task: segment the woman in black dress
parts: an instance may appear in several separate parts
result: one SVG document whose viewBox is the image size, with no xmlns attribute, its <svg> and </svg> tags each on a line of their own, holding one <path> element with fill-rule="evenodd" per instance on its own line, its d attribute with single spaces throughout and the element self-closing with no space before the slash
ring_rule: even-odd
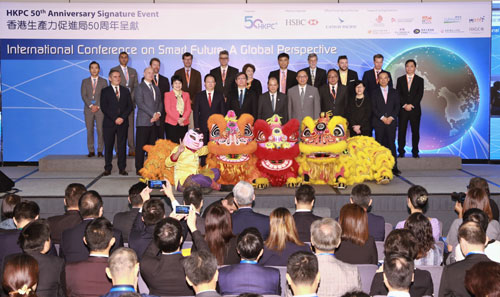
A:
<svg viewBox="0 0 500 297">
<path fill-rule="evenodd" d="M 262 86 L 260 81 L 259 80 L 254 78 L 255 68 L 256 67 L 252 64 L 245 64 L 243 67 L 242 71 L 247 75 L 247 89 L 250 90 L 254 91 L 257 96 L 257 100 L 262 94 Z"/>
<path fill-rule="evenodd" d="M 365 92 L 365 84 L 361 81 L 355 81 L 355 93 L 350 95 L 350 98 L 348 99 L 348 103 L 346 116 L 349 124 L 350 137 L 362 135 L 367 136 L 372 136 L 372 129 L 370 124 L 371 116 L 371 104 L 370 99 Z"/>
</svg>

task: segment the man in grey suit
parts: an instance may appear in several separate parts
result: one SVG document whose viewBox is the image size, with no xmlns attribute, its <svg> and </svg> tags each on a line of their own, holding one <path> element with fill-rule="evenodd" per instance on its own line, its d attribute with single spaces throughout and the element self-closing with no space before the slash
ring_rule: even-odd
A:
<svg viewBox="0 0 500 297">
<path fill-rule="evenodd" d="M 218 279 L 217 260 L 209 251 L 203 250 L 197 252 L 193 252 L 190 256 L 183 259 L 182 264 L 184 268 L 187 283 L 193 287 L 197 297 L 218 297 L 222 296 L 216 291 L 216 288 Z"/>
<path fill-rule="evenodd" d="M 160 93 L 160 89 L 153 82 L 154 73 L 152 67 L 147 67 L 144 71 L 144 78 L 135 91 L 135 96 L 137 107 L 136 136 L 136 148 L 135 165 L 137 174 L 139 175 L 138 171 L 143 167 L 145 154 L 143 146 L 148 144 L 153 145 L 158 137 L 157 132 L 160 124 L 159 122 L 162 112 L 161 110 L 162 106 Z"/>
<path fill-rule="evenodd" d="M 288 121 L 288 99 L 287 95 L 278 91 L 279 85 L 277 79 L 274 77 L 270 77 L 268 81 L 268 89 L 269 91 L 261 95 L 260 96 L 258 102 L 258 109 L 257 118 L 260 119 L 266 120 L 276 114 L 281 117 L 281 122 L 284 126 Z"/>
<path fill-rule="evenodd" d="M 301 123 L 303 119 L 307 116 L 314 118 L 312 119 L 319 117 L 321 110 L 321 102 L 318 90 L 317 88 L 309 85 L 307 85 L 308 76 L 305 71 L 302 70 L 298 72 L 297 77 L 298 85 L 295 86 L 289 89 L 287 93 L 288 97 L 288 118 L 296 118 Z"/>
<path fill-rule="evenodd" d="M 360 277 L 357 266 L 345 263 L 335 258 L 334 253 L 335 249 L 341 244 L 341 235 L 342 231 L 338 222 L 331 218 L 322 218 L 324 219 L 314 221 L 311 226 L 311 243 L 315 250 L 319 265 L 319 269 L 321 276 L 321 282 L 318 291 L 318 296 L 341 296 L 346 292 L 362 290 Z"/>
<path fill-rule="evenodd" d="M 120 85 L 128 88 L 130 92 L 132 100 L 133 106 L 132 112 L 129 114 L 128 121 L 129 123 L 127 135 L 129 151 L 129 156 L 135 156 L 134 128 L 135 108 L 135 90 L 138 85 L 138 78 L 137 71 L 133 68 L 127 66 L 129 59 L 128 52 L 121 52 L 119 55 L 119 60 L 120 64 L 110 70 L 115 70 L 119 71 L 121 79 Z"/>
<path fill-rule="evenodd" d="M 104 115 L 100 109 L 100 98 L 102 89 L 108 86 L 107 81 L 103 78 L 99 77 L 100 66 L 97 62 L 93 61 L 89 64 L 89 69 L 91 76 L 82 80 L 81 89 L 81 96 L 84 103 L 84 114 L 87 131 L 87 144 L 89 153 L 87 157 L 91 157 L 95 156 L 94 137 L 94 123 L 96 127 L 98 139 L 98 144 L 97 149 L 98 153 L 98 157 L 103 157 L 103 151 L 104 143 L 102 129 Z"/>
</svg>

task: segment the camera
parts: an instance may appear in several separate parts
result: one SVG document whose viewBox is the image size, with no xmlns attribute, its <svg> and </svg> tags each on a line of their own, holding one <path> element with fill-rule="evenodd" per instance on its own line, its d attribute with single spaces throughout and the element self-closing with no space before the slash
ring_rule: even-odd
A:
<svg viewBox="0 0 500 297">
<path fill-rule="evenodd" d="M 466 193 L 462 192 L 453 192 L 451 195 L 451 196 L 452 201 L 459 202 L 462 206 L 464 202 L 466 197 Z"/>
<path fill-rule="evenodd" d="M 162 189 L 164 184 L 165 185 L 166 185 L 166 181 L 162 180 L 149 180 L 148 183 L 148 187 L 152 189 Z"/>
<path fill-rule="evenodd" d="M 189 212 L 191 208 L 191 206 L 189 205 L 179 205 L 177 206 L 176 206 L 175 210 L 175 214 L 189 214 Z"/>
</svg>

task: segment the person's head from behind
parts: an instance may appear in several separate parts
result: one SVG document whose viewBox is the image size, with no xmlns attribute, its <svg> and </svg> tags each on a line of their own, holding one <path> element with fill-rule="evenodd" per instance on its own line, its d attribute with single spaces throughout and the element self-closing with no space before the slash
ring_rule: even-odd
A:
<svg viewBox="0 0 500 297">
<path fill-rule="evenodd" d="M 197 252 L 193 252 L 190 256 L 183 259 L 182 262 L 188 284 L 193 287 L 196 293 L 200 291 L 211 290 L 215 290 L 218 278 L 217 261 L 215 257 L 208 251 L 201 250 Z"/>
<path fill-rule="evenodd" d="M 285 249 L 286 242 L 290 242 L 294 243 L 298 245 L 303 245 L 305 244 L 298 239 L 298 234 L 293 216 L 291 214 L 286 208 L 281 207 L 273 210 L 270 215 L 270 230 L 268 239 L 265 242 L 266 247 L 273 250 L 281 252 Z"/>
<path fill-rule="evenodd" d="M 3 276 L 2 283 L 3 289 L 7 292 L 9 297 L 35 297 L 37 296 L 35 292 L 38 281 L 39 269 L 38 262 L 31 256 L 27 254 L 17 254 L 9 258 L 4 264 Z"/>
<path fill-rule="evenodd" d="M 13 218 L 14 214 L 14 209 L 17 204 L 21 202 L 21 198 L 19 195 L 8 193 L 3 196 L 2 201 L 1 219 L 3 220 L 6 219 Z"/>
<path fill-rule="evenodd" d="M 14 208 L 14 215 L 13 220 L 18 229 L 21 229 L 29 223 L 39 218 L 40 209 L 37 203 L 33 201 L 29 201 L 25 200 L 17 204 Z"/>
<path fill-rule="evenodd" d="M 129 248 L 121 247 L 116 250 L 112 253 L 108 259 L 108 266 L 106 269 L 106 273 L 108 277 L 113 281 L 113 285 L 123 284 L 129 285 L 136 286 L 138 279 L 139 268 L 139 264 L 137 256 L 134 250 Z"/>
<path fill-rule="evenodd" d="M 25 253 L 39 253 L 46 254 L 50 249 L 51 244 L 50 237 L 50 228 L 47 220 L 43 219 L 39 219 L 32 222 L 25 226 L 21 232 L 18 243 Z"/>
<path fill-rule="evenodd" d="M 339 223 L 335 220 L 331 218 L 324 218 L 314 221 L 311 225 L 310 232 L 311 230 L 311 243 L 314 247 L 317 253 L 320 252 L 332 252 L 339 246 L 341 242 L 341 238 L 342 230 Z"/>
<path fill-rule="evenodd" d="M 356 204 L 362 207 L 363 209 L 368 210 L 372 203 L 371 194 L 371 190 L 368 185 L 364 184 L 358 184 L 353 187 L 351 191 L 350 202 L 354 204 Z"/>
<path fill-rule="evenodd" d="M 239 234 L 237 241 L 237 251 L 241 258 L 242 259 L 256 261 L 262 256 L 263 252 L 264 244 L 263 239 L 259 231 L 253 227 L 249 227 L 251 228 L 246 228 L 243 232 Z"/>
<path fill-rule="evenodd" d="M 93 220 L 88 224 L 85 230 L 84 238 L 84 242 L 88 247 L 91 253 L 94 252 L 98 253 L 109 254 L 109 251 L 115 242 L 115 238 L 113 236 L 113 227 L 110 221 L 103 217 L 101 217 Z"/>
<path fill-rule="evenodd" d="M 468 222 L 474 222 L 478 224 L 482 228 L 485 233 L 489 224 L 489 219 L 485 212 L 479 209 L 475 208 L 471 208 L 464 213 L 463 218 L 463 223 Z"/>
<path fill-rule="evenodd" d="M 479 188 L 484 190 L 488 196 L 488 197 L 490 196 L 490 192 L 488 183 L 484 178 L 478 177 L 474 177 L 470 179 L 469 184 L 467 188 L 470 189 L 475 188 Z"/>
<path fill-rule="evenodd" d="M 478 188 L 472 188 L 467 191 L 466 197 L 464 201 L 462 211 L 462 215 L 468 210 L 472 208 L 477 208 L 485 212 L 488 216 L 491 221 L 493 218 L 492 211 L 490 206 L 489 199 L 487 194 L 484 189 Z"/>
<path fill-rule="evenodd" d="M 68 210 L 78 210 L 78 203 L 80 198 L 87 190 L 85 186 L 79 183 L 71 183 L 66 187 L 65 192 L 64 200 L 64 204 Z"/>
<path fill-rule="evenodd" d="M 466 271 L 465 280 L 465 286 L 468 291 L 474 296 L 481 297 L 500 297 L 500 263 L 495 262 L 491 261 L 492 262 L 480 262 L 476 264 L 470 269 Z"/>
<path fill-rule="evenodd" d="M 302 185 L 296 190 L 295 197 L 295 204 L 297 209 L 305 209 L 312 210 L 315 200 L 315 192 L 314 188 L 310 185 Z"/>
<path fill-rule="evenodd" d="M 418 211 L 423 211 L 424 209 L 427 205 L 428 199 L 428 195 L 427 191 L 424 187 L 417 185 L 415 185 L 410 187 L 407 194 L 408 198 L 407 203 L 408 208 L 413 212 L 417 210 Z"/>
<path fill-rule="evenodd" d="M 255 199 L 254 190 L 253 186 L 249 183 L 245 181 L 239 181 L 234 187 L 233 189 L 234 199 L 237 204 L 238 208 L 245 207 L 251 207 L 254 200 Z"/>
<path fill-rule="evenodd" d="M 226 243 L 233 237 L 232 228 L 232 224 L 231 215 L 227 209 L 220 205 L 215 205 L 208 210 L 205 219 L 205 238 L 209 247 L 211 252 L 215 255 L 219 264 L 222 265 L 224 261 Z"/>
<path fill-rule="evenodd" d="M 147 184 L 142 182 L 138 182 L 130 187 L 128 196 L 128 200 L 130 204 L 133 208 L 140 208 L 143 204 L 143 200 L 141 194 L 143 191 L 147 186 Z"/>
<path fill-rule="evenodd" d="M 294 296 L 301 295 L 312 294 L 316 293 L 320 279 L 318 261 L 315 255 L 309 252 L 298 251 L 291 255 L 288 260 L 286 278 L 292 289 Z"/>
<path fill-rule="evenodd" d="M 395 254 L 410 259 L 416 259 L 418 251 L 417 246 L 417 240 L 411 231 L 407 229 L 395 229 L 389 233 L 384 243 L 384 253 L 385 257 Z"/>
<path fill-rule="evenodd" d="M 429 250 L 433 248 L 435 241 L 433 236 L 431 224 L 429 220 L 424 214 L 418 212 L 411 214 L 405 222 L 404 228 L 410 230 L 414 235 L 417 240 L 417 250 L 418 248 L 417 259 L 425 257 Z"/>
<path fill-rule="evenodd" d="M 195 208 L 197 212 L 201 212 L 200 211 L 203 206 L 203 195 L 200 187 L 198 186 L 189 186 L 184 189 L 183 194 L 184 205 L 190 205 L 192 204 Z"/>
<path fill-rule="evenodd" d="M 399 255 L 391 255 L 384 258 L 383 275 L 384 279 L 384 283 L 388 289 L 389 292 L 395 291 L 399 291 L 408 292 L 411 284 L 413 282 L 414 268 L 414 264 L 413 259 L 408 259 Z"/>
<path fill-rule="evenodd" d="M 361 246 L 365 244 L 368 239 L 369 235 L 368 230 L 368 223 L 367 214 L 365 210 L 360 206 L 356 204 L 346 204 L 341 208 L 340 212 L 339 221 L 342 231 L 342 240 L 348 240 L 352 242 L 357 245 Z"/>
<path fill-rule="evenodd" d="M 142 295 L 136 292 L 126 292 L 122 294 L 121 293 L 120 297 L 142 297 Z"/>
<path fill-rule="evenodd" d="M 487 241 L 486 233 L 485 232 L 478 223 L 474 222 L 464 222 L 460 227 L 458 231 L 458 237 L 461 251 L 463 255 L 467 255 L 471 252 L 483 252 Z"/>
<path fill-rule="evenodd" d="M 348 292 L 341 296 L 342 297 L 370 297 L 369 295 L 362 291 L 351 291 L 349 292 Z"/>
<path fill-rule="evenodd" d="M 163 201 L 159 199 L 150 199 L 145 202 L 143 206 L 142 215 L 142 219 L 145 225 L 147 226 L 151 226 L 155 225 L 164 218 L 165 218 L 165 209 Z"/>
<path fill-rule="evenodd" d="M 78 205 L 79 212 L 83 219 L 90 218 L 97 218 L 102 216 L 103 212 L 103 201 L 101 197 L 98 192 L 92 190 L 86 192 L 80 197 Z"/>
<path fill-rule="evenodd" d="M 153 240 L 156 245 L 162 252 L 166 253 L 170 253 L 178 251 L 179 249 L 182 238 L 182 228 L 179 221 L 173 218 L 167 217 L 156 224 L 153 236 Z"/>
<path fill-rule="evenodd" d="M 236 205 L 233 192 L 229 192 L 221 201 L 221 205 L 225 208 L 231 213 L 232 213 L 238 209 L 237 205 Z"/>
</svg>

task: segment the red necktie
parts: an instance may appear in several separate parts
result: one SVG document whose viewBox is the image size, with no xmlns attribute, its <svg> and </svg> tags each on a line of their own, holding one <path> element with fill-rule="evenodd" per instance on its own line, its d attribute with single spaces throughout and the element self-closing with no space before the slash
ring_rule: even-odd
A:
<svg viewBox="0 0 500 297">
<path fill-rule="evenodd" d="M 119 91 L 119 87 L 115 86 L 115 93 L 118 100 L 120 97 Z"/>
<path fill-rule="evenodd" d="M 212 100 L 211 95 L 211 93 L 208 93 L 208 99 L 209 107 L 211 107 Z"/>
</svg>

